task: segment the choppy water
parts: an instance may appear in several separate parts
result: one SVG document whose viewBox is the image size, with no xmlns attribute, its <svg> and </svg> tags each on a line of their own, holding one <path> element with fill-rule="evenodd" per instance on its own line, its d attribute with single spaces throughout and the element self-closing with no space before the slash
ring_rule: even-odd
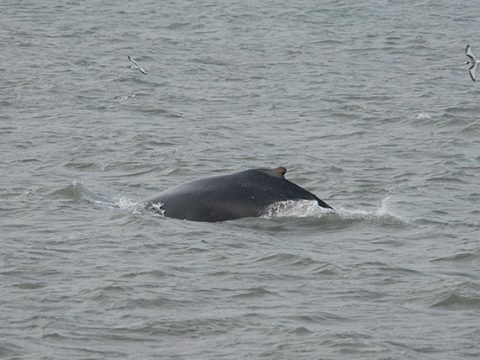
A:
<svg viewBox="0 0 480 360">
<path fill-rule="evenodd" d="M 0 229 L 0 357 L 7 359 L 376 359 L 463 359 L 480 357 L 480 121 L 479 84 L 471 82 L 463 65 L 465 45 L 470 42 L 474 53 L 480 56 L 479 3 L 463 1 L 364 1 L 245 1 L 240 3 L 210 1 L 40 1 L 5 1 L 0 2 Z M 166 219 L 136 207 L 137 202 L 181 182 L 250 168 L 287 166 L 289 179 L 311 191 L 339 210 L 337 214 L 320 213 L 306 204 L 281 209 L 270 217 L 211 224 Z M 131 69 L 126 55 L 134 57 L 148 72 L 147 76 Z"/>
</svg>

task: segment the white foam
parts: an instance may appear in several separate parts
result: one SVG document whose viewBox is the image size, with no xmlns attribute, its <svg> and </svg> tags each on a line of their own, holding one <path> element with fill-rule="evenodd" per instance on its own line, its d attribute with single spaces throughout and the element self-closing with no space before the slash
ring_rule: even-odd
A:
<svg viewBox="0 0 480 360">
<path fill-rule="evenodd" d="M 269 206 L 266 211 L 265 215 L 262 216 L 266 218 L 279 217 L 315 217 L 319 218 L 334 212 L 333 210 L 320 207 L 316 200 L 289 200 L 275 203 Z"/>
<path fill-rule="evenodd" d="M 322 218 L 328 216 L 333 216 L 342 220 L 368 220 L 381 221 L 385 220 L 389 222 L 399 222 L 403 223 L 407 221 L 391 211 L 390 198 L 389 196 L 382 200 L 380 207 L 372 210 L 354 209 L 348 209 L 341 207 L 336 208 L 333 210 L 320 207 L 316 201 L 312 200 L 292 200 L 279 202 L 271 205 L 263 216 L 265 218 L 277 218 L 281 217 L 304 218 Z"/>
<path fill-rule="evenodd" d="M 426 113 L 419 113 L 416 118 L 416 120 L 430 120 L 432 118 L 430 114 Z"/>
<path fill-rule="evenodd" d="M 142 214 L 145 209 L 145 204 L 128 198 L 122 197 L 115 202 L 116 206 L 122 210 L 125 210 L 132 214 Z"/>
<path fill-rule="evenodd" d="M 150 206 L 156 213 L 162 216 L 164 216 L 165 212 L 164 208 L 163 210 L 162 208 L 163 204 L 161 203 L 154 203 L 150 204 Z"/>
</svg>

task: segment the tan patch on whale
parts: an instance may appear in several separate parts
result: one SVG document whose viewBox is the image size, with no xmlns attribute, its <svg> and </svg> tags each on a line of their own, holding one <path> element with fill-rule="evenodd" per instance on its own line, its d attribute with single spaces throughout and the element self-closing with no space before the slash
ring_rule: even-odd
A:
<svg viewBox="0 0 480 360">
<path fill-rule="evenodd" d="M 270 169 L 271 175 L 273 175 L 274 176 L 283 178 L 287 171 L 287 169 L 283 167 L 278 167 L 271 170 Z"/>
</svg>

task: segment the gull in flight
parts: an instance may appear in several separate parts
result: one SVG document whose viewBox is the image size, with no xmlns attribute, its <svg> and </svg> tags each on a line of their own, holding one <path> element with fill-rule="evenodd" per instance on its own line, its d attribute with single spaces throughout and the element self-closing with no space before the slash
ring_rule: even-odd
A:
<svg viewBox="0 0 480 360">
<path fill-rule="evenodd" d="M 472 81 L 476 81 L 475 73 L 477 65 L 480 61 L 475 58 L 470 48 L 470 45 L 467 45 L 466 50 L 466 56 L 467 56 L 469 60 L 464 63 L 469 65 L 469 73 L 472 80 Z"/>
<path fill-rule="evenodd" d="M 129 56 L 128 55 L 128 59 L 134 64 L 131 67 L 131 69 L 138 70 L 145 75 L 147 74 L 145 70 L 139 65 L 138 65 L 136 61 L 134 60 Z"/>
</svg>

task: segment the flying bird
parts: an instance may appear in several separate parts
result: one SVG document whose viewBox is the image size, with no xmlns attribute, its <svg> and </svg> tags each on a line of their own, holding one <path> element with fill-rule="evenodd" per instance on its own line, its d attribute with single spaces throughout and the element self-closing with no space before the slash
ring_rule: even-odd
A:
<svg viewBox="0 0 480 360">
<path fill-rule="evenodd" d="M 134 64 L 131 67 L 131 69 L 138 70 L 145 75 L 147 75 L 146 71 L 134 60 L 129 56 L 128 55 L 128 59 Z"/>
<path fill-rule="evenodd" d="M 476 81 L 475 71 L 476 71 L 477 64 L 480 63 L 480 61 L 475 58 L 471 50 L 470 45 L 467 45 L 466 50 L 465 49 L 467 58 L 469 59 L 463 64 L 468 64 L 469 66 L 469 73 L 472 80 L 472 81 Z"/>
</svg>

